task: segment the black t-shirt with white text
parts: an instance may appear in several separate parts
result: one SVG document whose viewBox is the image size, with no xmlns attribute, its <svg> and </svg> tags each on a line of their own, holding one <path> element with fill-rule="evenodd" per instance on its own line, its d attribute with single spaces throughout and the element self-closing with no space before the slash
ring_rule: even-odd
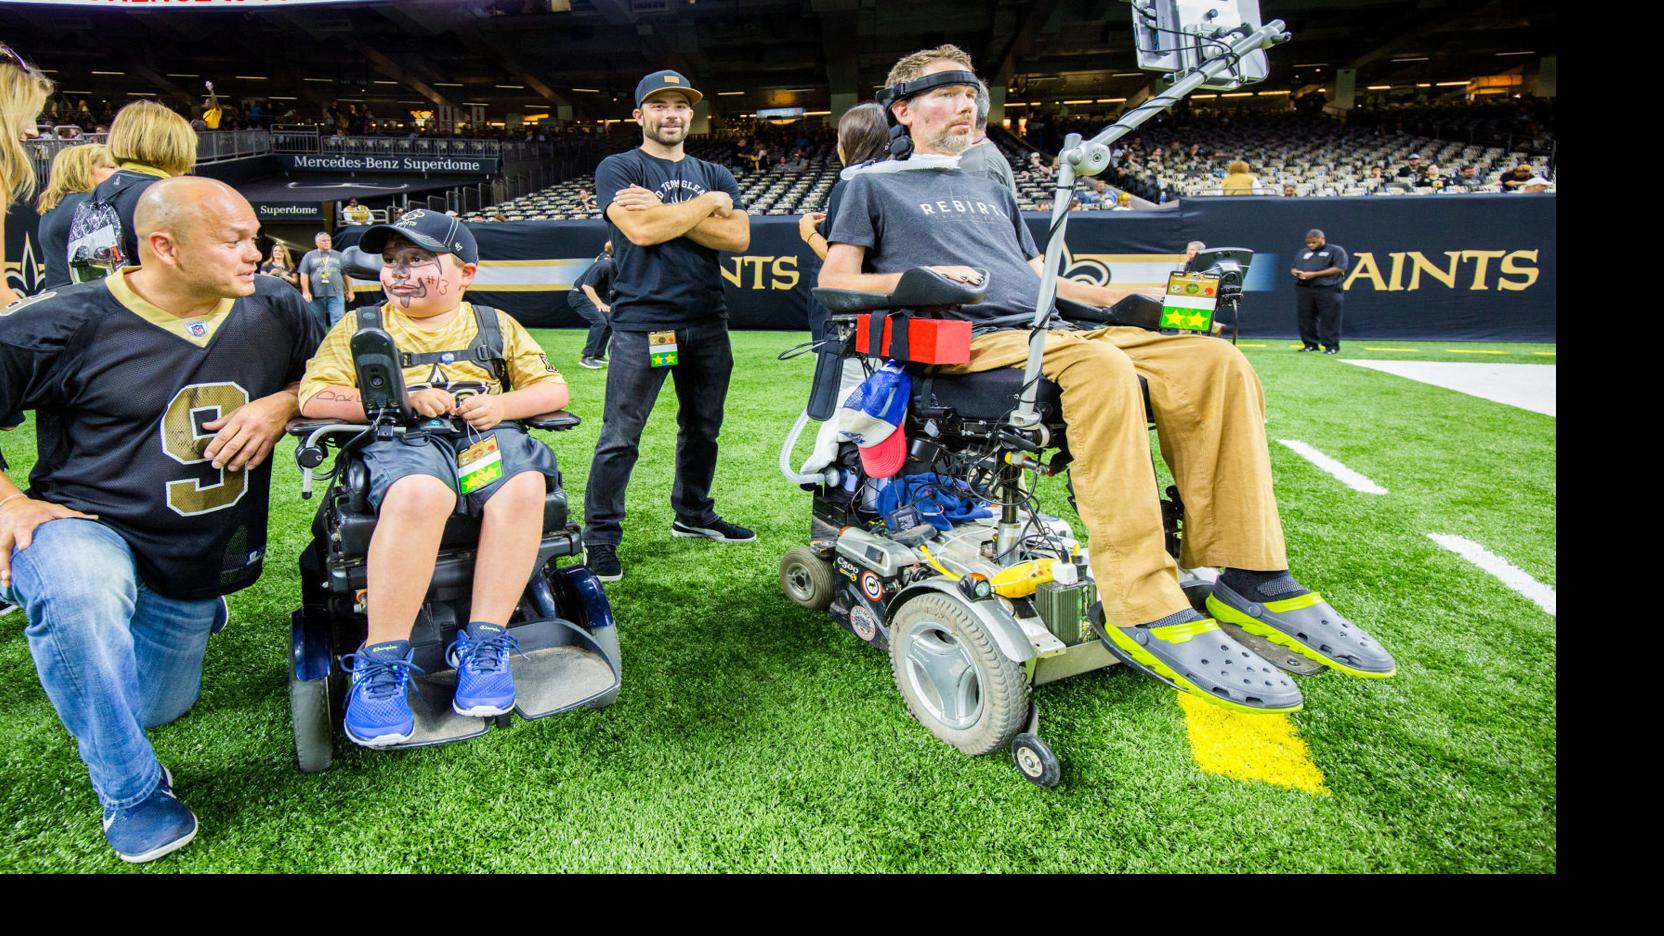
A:
<svg viewBox="0 0 1664 936">
<path fill-rule="evenodd" d="M 252 585 L 260 573 L 265 552 L 272 456 L 252 471 L 215 470 L 202 452 L 216 434 L 202 425 L 299 380 L 323 333 L 294 288 L 271 277 L 257 277 L 254 295 L 224 301 L 210 316 L 176 318 L 139 297 L 127 283 L 126 268 L 104 279 L 46 292 L 0 312 L 0 411 L 36 410 L 38 459 L 30 475 L 29 496 L 95 515 L 129 544 L 145 584 L 165 596 L 188 600 L 212 598 Z"/>
<path fill-rule="evenodd" d="M 717 251 L 698 244 L 684 236 L 644 248 L 631 243 L 609 218 L 609 232 L 615 249 L 611 326 L 618 331 L 646 331 L 725 321 L 727 313 Z M 633 184 L 650 191 L 666 204 L 687 202 L 712 190 L 728 193 L 737 211 L 743 209 L 739 188 L 728 168 L 690 156 L 675 161 L 653 157 L 639 148 L 607 157 L 598 165 L 594 179 L 598 198 L 608 208 L 618 192 Z"/>
</svg>

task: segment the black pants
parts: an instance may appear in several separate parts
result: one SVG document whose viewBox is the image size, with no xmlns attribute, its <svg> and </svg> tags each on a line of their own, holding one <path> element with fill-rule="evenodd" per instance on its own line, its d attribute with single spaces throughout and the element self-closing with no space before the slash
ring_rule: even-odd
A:
<svg viewBox="0 0 1664 936">
<path fill-rule="evenodd" d="M 717 518 L 710 492 L 718 456 L 717 438 L 723 419 L 733 361 L 726 322 L 676 328 L 679 364 L 669 367 L 650 367 L 647 332 L 619 331 L 613 335 L 613 353 L 609 363 L 603 423 L 585 492 L 585 544 L 619 544 L 622 539 L 626 487 L 639 455 L 640 437 L 667 375 L 673 380 L 679 404 L 675 480 L 670 499 L 677 520 L 694 525 L 706 525 Z"/>
<path fill-rule="evenodd" d="M 1321 345 L 1326 348 L 1339 349 L 1343 300 L 1343 292 L 1339 287 L 1319 288 L 1297 287 L 1297 313 L 1300 338 L 1305 347 L 1315 348 Z"/>
<path fill-rule="evenodd" d="M 589 324 L 588 335 L 581 356 L 585 358 L 605 358 L 608 341 L 612 333 L 609 316 L 598 309 L 580 289 L 574 288 L 569 295 L 568 300 L 572 309 Z"/>
</svg>

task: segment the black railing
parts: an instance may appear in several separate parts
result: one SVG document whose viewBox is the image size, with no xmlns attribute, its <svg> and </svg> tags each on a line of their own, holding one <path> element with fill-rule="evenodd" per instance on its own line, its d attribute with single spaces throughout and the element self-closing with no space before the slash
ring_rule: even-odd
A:
<svg viewBox="0 0 1664 936">
<path fill-rule="evenodd" d="M 197 131 L 197 164 L 202 165 L 273 153 L 273 137 L 264 130 L 240 130 L 236 131 Z M 29 140 L 26 144 L 35 164 L 36 175 L 41 185 L 46 184 L 52 161 L 58 152 L 71 146 L 107 142 L 108 134 L 91 133 L 74 136 L 59 136 Z"/>
</svg>

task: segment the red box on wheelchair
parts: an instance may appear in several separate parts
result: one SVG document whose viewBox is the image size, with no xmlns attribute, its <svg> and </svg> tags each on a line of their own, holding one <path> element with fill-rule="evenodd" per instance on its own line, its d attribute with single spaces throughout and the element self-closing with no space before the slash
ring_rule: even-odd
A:
<svg viewBox="0 0 1664 936">
<path fill-rule="evenodd" d="M 969 362 L 972 325 L 969 321 L 947 319 L 892 316 L 884 320 L 881 354 L 906 363 L 933 364 L 960 364 Z M 855 349 L 861 353 L 870 355 L 871 316 L 861 316 L 856 323 Z M 891 354 L 894 335 L 897 328 L 902 329 L 905 336 L 906 354 L 905 359 Z"/>
</svg>

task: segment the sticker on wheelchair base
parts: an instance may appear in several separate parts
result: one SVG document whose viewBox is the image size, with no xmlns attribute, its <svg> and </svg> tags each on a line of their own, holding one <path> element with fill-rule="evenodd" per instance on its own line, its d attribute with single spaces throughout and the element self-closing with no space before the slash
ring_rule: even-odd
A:
<svg viewBox="0 0 1664 936">
<path fill-rule="evenodd" d="M 871 609 L 861 604 L 857 604 L 849 611 L 849 620 L 852 632 L 864 641 L 870 643 L 876 638 L 879 625 L 878 618 Z"/>
<path fill-rule="evenodd" d="M 861 588 L 866 597 L 875 602 L 882 600 L 884 593 L 883 583 L 875 573 L 870 571 L 863 571 L 860 577 Z"/>
</svg>

